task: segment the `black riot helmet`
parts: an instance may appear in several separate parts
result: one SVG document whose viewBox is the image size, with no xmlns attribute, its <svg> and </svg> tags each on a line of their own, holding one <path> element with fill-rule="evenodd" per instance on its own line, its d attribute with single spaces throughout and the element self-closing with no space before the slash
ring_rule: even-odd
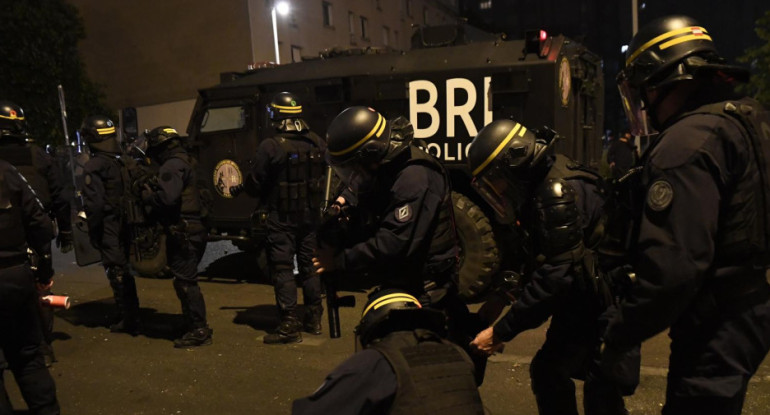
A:
<svg viewBox="0 0 770 415">
<path fill-rule="evenodd" d="M 302 115 L 302 106 L 300 101 L 297 96 L 289 92 L 282 92 L 275 95 L 267 107 L 267 113 L 272 121 L 278 121 L 293 118 L 300 118 Z"/>
<path fill-rule="evenodd" d="M 473 178 L 472 183 L 473 187 L 489 204 L 494 209 L 501 223 L 514 223 L 516 212 L 526 199 L 526 190 L 533 168 L 539 165 L 556 134 L 551 130 L 545 129 L 536 133 L 513 120 L 503 119 L 494 121 L 483 128 L 479 132 L 470 145 L 467 158 Z"/>
<path fill-rule="evenodd" d="M 116 128 L 112 120 L 105 116 L 101 115 L 93 115 L 86 118 L 83 122 L 80 129 L 80 133 L 92 151 L 97 151 L 120 154 L 121 149 L 117 141 L 117 135 Z"/>
<path fill-rule="evenodd" d="M 667 94 L 666 88 L 672 86 L 675 82 L 692 80 L 713 75 L 719 72 L 744 81 L 748 79 L 748 72 L 742 68 L 724 64 L 724 60 L 718 53 L 710 35 L 707 30 L 690 17 L 674 15 L 657 19 L 642 27 L 628 45 L 624 67 L 618 75 L 617 80 L 624 108 L 633 134 L 640 135 L 646 133 L 642 109 L 652 110 Z M 648 102 L 645 89 L 661 89 L 657 102 Z"/>
<path fill-rule="evenodd" d="M 16 104 L 10 101 L 2 100 L 4 101 L 0 101 L 0 137 L 8 137 L 25 138 L 27 134 L 26 122 L 23 109 Z"/>
<path fill-rule="evenodd" d="M 403 291 L 395 289 L 381 289 L 371 293 L 364 308 L 359 325 L 355 328 L 356 338 L 356 350 L 359 350 L 395 331 L 408 331 L 418 329 L 424 329 L 429 330 L 441 336 L 446 336 L 446 320 L 443 313 L 435 309 L 423 308 L 419 301 L 413 296 Z"/>
<path fill-rule="evenodd" d="M 344 110 L 333 119 L 327 131 L 327 160 L 342 181 L 354 188 L 360 177 L 371 175 L 371 167 L 382 160 L 387 155 L 390 144 L 390 124 L 380 113 L 369 107 L 355 106 Z"/>
<path fill-rule="evenodd" d="M 160 126 L 150 130 L 145 130 L 145 134 L 148 150 L 159 149 L 162 145 L 163 147 L 172 142 L 172 140 L 178 140 L 180 137 L 176 130 L 169 126 Z"/>
</svg>

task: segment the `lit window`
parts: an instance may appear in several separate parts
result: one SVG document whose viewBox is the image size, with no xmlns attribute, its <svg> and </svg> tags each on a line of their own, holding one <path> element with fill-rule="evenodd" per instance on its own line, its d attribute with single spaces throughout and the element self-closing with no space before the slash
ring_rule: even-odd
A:
<svg viewBox="0 0 770 415">
<path fill-rule="evenodd" d="M 487 10 L 492 8 L 492 0 L 484 0 L 486 1 L 481 1 L 479 4 L 479 8 L 482 10 Z"/>
<path fill-rule="evenodd" d="M 328 2 L 324 1 L 322 3 L 323 24 L 325 27 L 329 27 L 333 26 L 333 21 L 332 4 Z"/>
</svg>

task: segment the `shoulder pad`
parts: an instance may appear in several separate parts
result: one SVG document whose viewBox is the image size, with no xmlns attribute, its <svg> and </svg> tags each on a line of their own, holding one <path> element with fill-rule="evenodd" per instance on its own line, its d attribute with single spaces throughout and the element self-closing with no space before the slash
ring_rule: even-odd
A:
<svg viewBox="0 0 770 415">
<path fill-rule="evenodd" d="M 574 203 L 576 199 L 576 190 L 567 182 L 560 178 L 549 178 L 544 181 L 537 189 L 535 193 L 535 201 L 538 206 L 548 206 L 557 204 Z"/>
</svg>

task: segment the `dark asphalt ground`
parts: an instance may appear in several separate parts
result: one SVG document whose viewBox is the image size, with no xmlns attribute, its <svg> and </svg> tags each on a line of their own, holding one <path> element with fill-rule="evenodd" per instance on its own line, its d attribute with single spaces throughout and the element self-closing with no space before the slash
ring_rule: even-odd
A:
<svg viewBox="0 0 770 415">
<path fill-rule="evenodd" d="M 188 350 L 173 349 L 172 340 L 177 334 L 173 326 L 180 324 L 179 305 L 170 280 L 138 279 L 144 333 L 136 337 L 111 333 L 106 329 L 113 306 L 109 287 L 101 266 L 76 267 L 73 254 L 55 255 L 56 277 L 55 292 L 72 296 L 73 306 L 68 310 L 58 310 L 55 325 L 57 362 L 52 369 L 63 414 L 78 415 L 130 415 L 289 414 L 292 400 L 312 393 L 322 382 L 326 374 L 353 352 L 353 331 L 365 299 L 364 293 L 356 293 L 358 308 L 340 310 L 343 335 L 342 339 L 329 339 L 326 332 L 320 336 L 305 335 L 303 343 L 285 346 L 264 345 L 262 337 L 279 322 L 272 291 L 254 258 L 239 252 L 227 242 L 210 244 L 201 267 L 201 285 L 207 303 L 209 322 L 214 331 L 214 345 Z M 505 352 L 491 358 L 481 395 L 489 414 L 537 414 L 529 382 L 529 362 L 544 338 L 544 327 L 523 334 L 507 345 Z M 632 415 L 658 414 L 663 403 L 668 352 L 667 337 L 661 335 L 643 344 L 642 383 L 635 395 L 626 400 Z M 766 362 L 751 382 L 743 414 L 750 415 L 770 414 L 770 363 Z M 5 376 L 12 401 L 22 414 L 24 405 L 10 375 Z"/>
</svg>

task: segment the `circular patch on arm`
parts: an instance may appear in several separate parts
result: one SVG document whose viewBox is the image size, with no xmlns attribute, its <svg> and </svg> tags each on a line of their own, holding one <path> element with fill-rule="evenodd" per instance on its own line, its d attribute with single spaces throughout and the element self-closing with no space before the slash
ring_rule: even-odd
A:
<svg viewBox="0 0 770 415">
<path fill-rule="evenodd" d="M 84 178 L 84 182 L 87 186 L 91 184 L 92 183 L 92 179 L 90 174 L 86 174 Z"/>
<path fill-rule="evenodd" d="M 666 180 L 658 180 L 652 184 L 647 193 L 647 203 L 650 208 L 655 211 L 660 212 L 668 208 L 673 200 L 674 194 L 672 186 Z"/>
</svg>

